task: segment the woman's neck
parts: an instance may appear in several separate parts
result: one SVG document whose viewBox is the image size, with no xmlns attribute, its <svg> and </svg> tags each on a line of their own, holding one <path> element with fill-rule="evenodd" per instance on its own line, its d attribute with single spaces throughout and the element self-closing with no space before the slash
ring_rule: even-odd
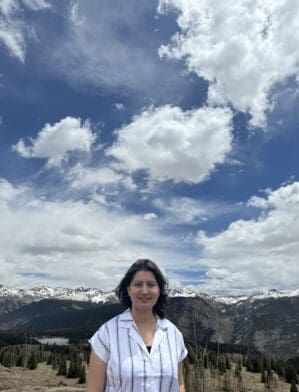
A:
<svg viewBox="0 0 299 392">
<path fill-rule="evenodd" d="M 156 321 L 156 318 L 152 311 L 146 311 L 144 312 L 136 311 L 136 309 L 132 308 L 131 311 L 132 316 L 136 324 L 153 323 L 157 322 Z"/>
</svg>

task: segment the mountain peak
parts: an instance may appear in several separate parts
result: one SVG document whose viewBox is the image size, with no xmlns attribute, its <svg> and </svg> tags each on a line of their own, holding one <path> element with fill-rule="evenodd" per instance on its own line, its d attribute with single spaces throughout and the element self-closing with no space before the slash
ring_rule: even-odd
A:
<svg viewBox="0 0 299 392">
<path fill-rule="evenodd" d="M 92 302 L 96 303 L 115 302 L 116 300 L 115 290 L 105 291 L 95 288 L 85 288 L 82 286 L 74 289 L 58 287 L 54 288 L 42 285 L 28 289 L 12 288 L 8 288 L 2 284 L 0 284 L 0 297 L 15 297 L 31 299 L 33 301 L 38 301 L 44 299 L 59 299 Z M 211 296 L 193 289 L 183 288 L 171 288 L 168 292 L 169 297 L 193 297 L 212 298 L 218 302 L 229 304 L 233 304 L 245 301 L 254 301 L 259 299 L 289 297 L 299 296 L 299 289 L 296 289 L 288 291 L 279 291 L 276 289 L 272 289 L 265 292 L 253 294 L 254 295 L 224 296 Z"/>
</svg>

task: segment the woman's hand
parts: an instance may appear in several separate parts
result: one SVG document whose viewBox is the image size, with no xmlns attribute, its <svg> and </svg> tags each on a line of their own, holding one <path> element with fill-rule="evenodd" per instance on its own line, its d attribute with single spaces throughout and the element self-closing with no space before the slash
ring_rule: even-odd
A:
<svg viewBox="0 0 299 392">
<path fill-rule="evenodd" d="M 106 372 L 107 364 L 104 362 L 92 351 L 90 359 L 88 375 L 87 392 L 104 392 L 106 380 Z"/>
</svg>

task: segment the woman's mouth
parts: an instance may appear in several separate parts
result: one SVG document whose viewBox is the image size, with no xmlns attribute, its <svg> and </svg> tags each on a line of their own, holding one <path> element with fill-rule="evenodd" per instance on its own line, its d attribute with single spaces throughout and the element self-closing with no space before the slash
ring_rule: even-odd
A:
<svg viewBox="0 0 299 392">
<path fill-rule="evenodd" d="M 146 297 L 142 297 L 138 299 L 142 302 L 147 302 L 151 299 Z"/>
</svg>

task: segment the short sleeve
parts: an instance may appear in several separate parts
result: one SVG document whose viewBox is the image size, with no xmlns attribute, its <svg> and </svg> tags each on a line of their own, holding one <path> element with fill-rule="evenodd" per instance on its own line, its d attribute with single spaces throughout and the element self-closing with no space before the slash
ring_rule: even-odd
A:
<svg viewBox="0 0 299 392">
<path fill-rule="evenodd" d="M 108 329 L 107 324 L 103 324 L 95 334 L 89 339 L 89 343 L 91 344 L 92 349 L 95 353 L 103 362 L 108 363 L 110 356 L 110 344 L 109 333 Z"/>
<path fill-rule="evenodd" d="M 185 346 L 183 336 L 181 332 L 177 329 L 176 330 L 177 350 L 178 359 L 178 363 L 179 363 L 187 356 L 188 352 Z"/>
</svg>

